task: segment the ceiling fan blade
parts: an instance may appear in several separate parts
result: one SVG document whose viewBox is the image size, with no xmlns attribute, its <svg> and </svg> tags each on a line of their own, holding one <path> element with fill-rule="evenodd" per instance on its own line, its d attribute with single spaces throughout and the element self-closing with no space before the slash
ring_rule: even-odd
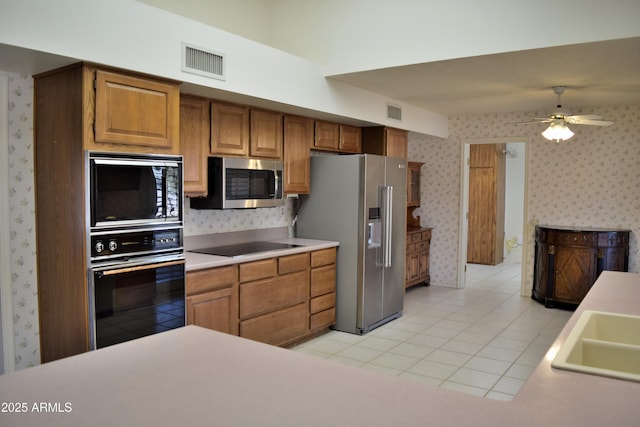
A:
<svg viewBox="0 0 640 427">
<path fill-rule="evenodd" d="M 539 119 L 535 118 L 534 119 L 530 121 L 520 122 L 512 122 L 508 124 L 534 124 L 545 123 L 549 123 L 553 121 L 552 119 L 544 118 Z"/>
<path fill-rule="evenodd" d="M 598 115 L 594 114 L 588 114 L 584 115 L 570 115 L 565 118 L 570 119 L 572 120 L 575 119 L 582 120 L 580 119 L 600 120 L 602 119 L 602 117 Z"/>
<path fill-rule="evenodd" d="M 612 121 L 600 120 L 585 119 L 581 119 L 579 120 L 575 120 L 567 123 L 579 125 L 589 125 L 604 126 L 608 126 L 614 123 Z"/>
<path fill-rule="evenodd" d="M 570 124 L 585 125 L 610 126 L 613 122 L 612 121 L 602 120 L 602 117 L 594 114 L 590 114 L 588 115 L 579 115 L 569 116 L 565 118 L 565 121 Z"/>
</svg>

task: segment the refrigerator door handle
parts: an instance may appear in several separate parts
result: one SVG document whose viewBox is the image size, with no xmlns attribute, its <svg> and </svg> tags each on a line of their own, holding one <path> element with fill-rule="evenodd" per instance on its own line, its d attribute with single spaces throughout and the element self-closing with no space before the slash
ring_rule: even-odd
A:
<svg viewBox="0 0 640 427">
<path fill-rule="evenodd" d="M 393 221 L 392 215 L 393 199 L 393 186 L 381 186 L 382 194 L 382 219 L 383 223 L 382 254 L 382 266 L 386 268 L 391 267 L 392 225 Z"/>
</svg>

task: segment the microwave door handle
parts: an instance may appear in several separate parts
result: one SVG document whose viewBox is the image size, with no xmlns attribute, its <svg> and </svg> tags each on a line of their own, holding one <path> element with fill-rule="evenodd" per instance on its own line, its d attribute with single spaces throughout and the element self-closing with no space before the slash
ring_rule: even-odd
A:
<svg viewBox="0 0 640 427">
<path fill-rule="evenodd" d="M 274 188 L 275 192 L 274 190 L 273 198 L 274 200 L 277 199 L 280 185 L 278 177 L 277 170 L 274 169 L 273 171 L 275 187 Z"/>
</svg>

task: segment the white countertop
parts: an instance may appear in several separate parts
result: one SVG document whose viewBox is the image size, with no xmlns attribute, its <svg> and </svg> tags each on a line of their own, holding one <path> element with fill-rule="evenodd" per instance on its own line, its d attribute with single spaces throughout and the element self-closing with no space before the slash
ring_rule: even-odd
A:
<svg viewBox="0 0 640 427">
<path fill-rule="evenodd" d="M 563 341 L 583 309 L 640 314 L 640 274 L 604 272 L 550 349 L 550 359 L 541 362 L 513 401 L 508 402 L 486 399 L 406 379 L 366 370 L 193 326 L 189 326 L 45 364 L 0 377 L 0 403 L 26 403 L 26 413 L 0 412 L 0 426 L 102 426 L 332 426 L 570 426 L 637 426 L 640 419 L 640 383 L 554 369 L 549 365 L 553 352 Z M 32 404 L 42 402 L 61 411 L 51 413 L 34 412 Z"/>
<path fill-rule="evenodd" d="M 318 250 L 338 246 L 338 242 L 315 240 L 311 239 L 293 238 L 285 238 L 279 239 L 268 239 L 268 241 L 279 243 L 301 245 L 297 247 L 278 250 L 274 250 L 233 257 L 210 255 L 192 252 L 185 250 L 186 267 L 186 271 L 190 271 L 227 265 L 293 254 Z"/>
</svg>

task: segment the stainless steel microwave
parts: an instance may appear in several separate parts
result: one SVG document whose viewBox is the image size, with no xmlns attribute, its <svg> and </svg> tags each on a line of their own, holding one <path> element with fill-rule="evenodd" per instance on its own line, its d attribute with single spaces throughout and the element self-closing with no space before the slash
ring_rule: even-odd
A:
<svg viewBox="0 0 640 427">
<path fill-rule="evenodd" d="M 183 218 L 182 209 L 182 193 L 183 189 L 182 156 L 141 155 L 88 152 L 88 179 L 89 217 L 92 230 L 110 228 L 135 227 L 157 225 L 182 225 Z"/>
<path fill-rule="evenodd" d="M 282 187 L 283 181 L 283 162 L 274 160 L 243 158 L 208 157 L 208 197 L 190 199 L 190 207 L 196 209 L 233 209 L 283 206 L 285 200 Z"/>
</svg>

